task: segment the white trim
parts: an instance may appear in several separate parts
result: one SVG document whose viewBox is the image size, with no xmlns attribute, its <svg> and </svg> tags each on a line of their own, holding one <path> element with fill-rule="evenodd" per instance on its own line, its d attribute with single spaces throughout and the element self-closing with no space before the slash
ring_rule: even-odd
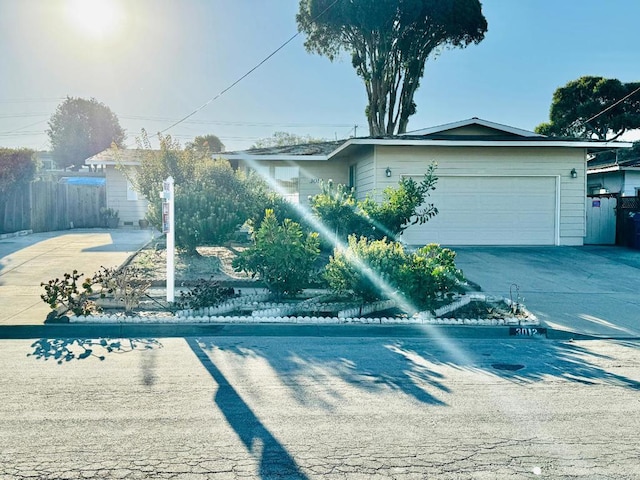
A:
<svg viewBox="0 0 640 480">
<path fill-rule="evenodd" d="M 120 165 L 127 166 L 139 166 L 142 164 L 138 161 L 124 161 L 102 160 L 98 160 L 90 161 L 93 159 L 91 158 L 85 160 L 85 164 L 88 165 L 112 166 Z"/>
<path fill-rule="evenodd" d="M 279 160 L 286 161 L 327 161 L 330 157 L 327 155 L 280 155 L 275 154 L 265 155 L 261 155 L 243 154 L 239 153 L 237 154 L 221 154 L 221 157 L 230 160 L 258 161 L 263 160 L 275 161 Z"/>
<path fill-rule="evenodd" d="M 559 147 L 582 148 L 631 148 L 634 144 L 630 142 L 595 142 L 560 140 L 537 141 L 525 140 L 506 141 L 488 140 L 444 140 L 422 139 L 407 140 L 399 139 L 349 139 L 337 149 L 328 155 L 330 157 L 334 156 L 345 148 L 351 145 L 375 145 L 398 146 L 442 146 L 485 147 Z"/>
<path fill-rule="evenodd" d="M 400 136 L 411 135 L 427 135 L 446 131 L 472 125 L 478 125 L 505 132 L 525 137 L 543 137 L 545 136 L 534 132 L 505 125 L 477 118 L 468 119 L 441 125 L 400 134 Z"/>
</svg>

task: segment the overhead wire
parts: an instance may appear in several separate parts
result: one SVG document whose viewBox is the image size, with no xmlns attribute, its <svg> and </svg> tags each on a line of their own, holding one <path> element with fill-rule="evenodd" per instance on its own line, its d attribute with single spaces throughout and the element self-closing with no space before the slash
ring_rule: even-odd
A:
<svg viewBox="0 0 640 480">
<path fill-rule="evenodd" d="M 301 31 L 298 31 L 256 65 L 243 75 L 219 93 L 210 99 L 187 115 L 183 117 L 166 128 L 160 131 L 160 133 L 164 133 L 185 121 L 209 105 L 250 75 L 296 38 L 300 35 Z M 315 20 L 323 15 L 335 5 L 340 0 L 335 0 L 332 3 L 316 16 L 313 20 Z"/>
</svg>

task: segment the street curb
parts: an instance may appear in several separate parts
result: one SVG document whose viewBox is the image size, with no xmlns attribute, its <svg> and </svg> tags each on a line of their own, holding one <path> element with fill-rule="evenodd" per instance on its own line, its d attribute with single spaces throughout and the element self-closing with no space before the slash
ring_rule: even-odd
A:
<svg viewBox="0 0 640 480">
<path fill-rule="evenodd" d="M 33 234 L 33 230 L 20 230 L 22 231 L 14 232 L 10 233 L 0 234 L 0 240 L 11 238 L 19 237 L 28 235 Z"/>
<path fill-rule="evenodd" d="M 267 324 L 258 325 L 228 324 L 184 324 L 180 325 L 170 324 L 112 324 L 94 325 L 47 324 L 49 325 L 0 326 L 0 339 L 67 338 L 93 338 L 98 337 L 131 338 L 156 337 L 163 338 L 180 337 L 219 336 L 224 337 L 233 336 L 290 337 L 294 336 L 309 337 L 357 337 L 456 338 L 515 338 L 510 336 L 510 327 L 410 325 L 289 325 Z"/>
</svg>

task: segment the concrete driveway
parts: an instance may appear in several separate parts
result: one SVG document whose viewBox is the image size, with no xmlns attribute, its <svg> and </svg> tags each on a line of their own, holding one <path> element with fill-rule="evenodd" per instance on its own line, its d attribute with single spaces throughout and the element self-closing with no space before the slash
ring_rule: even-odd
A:
<svg viewBox="0 0 640 480">
<path fill-rule="evenodd" d="M 550 327 L 591 335 L 619 338 L 640 337 L 640 251 L 618 247 L 600 246 L 578 247 L 453 247 L 457 254 L 457 264 L 463 271 L 468 279 L 480 285 L 483 292 L 510 297 L 510 287 L 515 299 L 515 283 L 527 308 Z"/>
<path fill-rule="evenodd" d="M 108 267 L 119 266 L 131 255 L 147 243 L 152 237 L 153 232 L 149 230 L 119 229 L 114 230 L 86 229 L 41 233 L 4 239 L 0 240 L 0 325 L 19 325 L 42 324 L 50 310 L 39 296 L 44 292 L 40 284 L 75 269 L 90 276 L 102 266 Z"/>
</svg>

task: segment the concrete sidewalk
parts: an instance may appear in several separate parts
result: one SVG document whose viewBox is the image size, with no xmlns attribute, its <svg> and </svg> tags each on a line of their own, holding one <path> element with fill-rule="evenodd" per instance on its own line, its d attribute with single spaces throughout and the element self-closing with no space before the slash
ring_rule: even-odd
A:
<svg viewBox="0 0 640 480">
<path fill-rule="evenodd" d="M 152 239 L 153 230 L 121 229 L 106 230 L 100 229 L 79 229 L 66 231 L 39 233 L 0 240 L 0 325 L 42 325 L 50 309 L 39 297 L 44 291 L 40 284 L 54 278 L 59 278 L 66 272 L 70 273 L 75 269 L 87 275 L 93 275 L 101 266 L 112 267 L 121 265 L 130 256 Z"/>
<path fill-rule="evenodd" d="M 582 247 L 453 247 L 457 254 L 456 262 L 468 279 L 481 286 L 484 292 L 509 298 L 510 294 L 516 299 L 516 284 L 519 288 L 519 294 L 527 308 L 549 327 L 581 334 L 617 338 L 640 338 L 640 251 L 610 246 L 586 246 Z"/>
</svg>

